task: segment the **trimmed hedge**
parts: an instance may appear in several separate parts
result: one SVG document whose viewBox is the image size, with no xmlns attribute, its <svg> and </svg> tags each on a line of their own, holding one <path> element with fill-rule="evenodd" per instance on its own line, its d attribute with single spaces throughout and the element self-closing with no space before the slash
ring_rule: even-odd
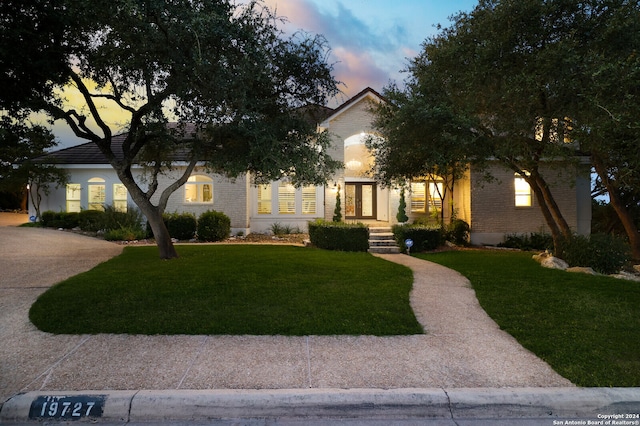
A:
<svg viewBox="0 0 640 426">
<path fill-rule="evenodd" d="M 228 216 L 221 212 L 213 210 L 209 210 L 200 215 L 197 222 L 197 236 L 199 241 L 220 241 L 228 238 L 231 232 L 230 219 Z"/>
<path fill-rule="evenodd" d="M 410 251 L 419 252 L 433 250 L 442 244 L 444 239 L 442 229 L 438 227 L 404 224 L 406 225 L 394 225 L 392 229 L 395 239 L 403 252 L 406 252 L 407 248 L 405 245 L 406 238 L 413 240 L 413 246 Z"/>
<path fill-rule="evenodd" d="M 360 223 L 354 224 L 349 224 L 341 222 L 330 222 L 322 220 L 318 220 L 308 223 L 309 236 L 312 244 L 319 248 L 329 250 L 357 252 L 366 252 L 369 247 L 369 230 L 365 225 Z"/>
<path fill-rule="evenodd" d="M 171 237 L 180 240 L 189 240 L 194 239 L 197 228 L 197 221 L 195 215 L 190 213 L 171 213 L 169 214 L 164 214 L 163 219 Z"/>
</svg>

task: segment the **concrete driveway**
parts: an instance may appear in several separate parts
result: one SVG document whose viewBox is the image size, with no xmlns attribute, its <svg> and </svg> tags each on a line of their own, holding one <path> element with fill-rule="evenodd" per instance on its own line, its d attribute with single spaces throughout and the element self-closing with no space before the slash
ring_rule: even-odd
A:
<svg viewBox="0 0 640 426">
<path fill-rule="evenodd" d="M 364 336 L 140 336 L 118 335 L 54 335 L 38 331 L 28 320 L 29 308 L 39 295 L 52 285 L 68 277 L 85 271 L 121 252 L 121 245 L 62 231 L 4 226 L 0 230 L 0 402 L 19 392 L 33 391 L 78 390 L 280 389 L 339 388 L 471 388 L 536 387 L 573 387 L 571 383 L 559 375 L 497 326 L 480 307 L 468 281 L 457 273 L 441 266 L 404 255 L 381 255 L 385 259 L 408 266 L 414 271 L 414 287 L 410 303 L 427 333 L 422 335 L 386 337 Z"/>
</svg>

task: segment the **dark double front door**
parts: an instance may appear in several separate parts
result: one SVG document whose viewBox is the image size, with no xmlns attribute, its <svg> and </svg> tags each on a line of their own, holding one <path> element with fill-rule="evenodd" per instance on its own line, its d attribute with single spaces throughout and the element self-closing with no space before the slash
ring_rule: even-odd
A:
<svg viewBox="0 0 640 426">
<path fill-rule="evenodd" d="M 345 183 L 345 219 L 376 219 L 376 183 Z"/>
</svg>

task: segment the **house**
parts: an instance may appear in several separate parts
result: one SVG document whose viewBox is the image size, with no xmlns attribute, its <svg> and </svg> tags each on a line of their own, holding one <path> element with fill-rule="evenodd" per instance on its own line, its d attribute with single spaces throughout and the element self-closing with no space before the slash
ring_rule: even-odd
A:
<svg viewBox="0 0 640 426">
<path fill-rule="evenodd" d="M 326 186 L 309 186 L 297 188 L 285 181 L 278 181 L 265 185 L 254 186 L 248 173 L 233 180 L 197 168 L 184 186 L 171 195 L 166 212 L 190 212 L 196 215 L 208 210 L 222 211 L 231 218 L 232 233 L 268 233 L 275 223 L 305 230 L 308 222 L 317 218 L 332 219 L 338 194 L 341 200 L 343 220 L 363 222 L 371 226 L 387 226 L 397 223 L 396 215 L 400 201 L 400 189 L 382 186 L 366 173 L 373 159 L 365 145 L 366 138 L 373 133 L 370 109 L 372 103 L 385 102 L 374 89 L 367 88 L 337 108 L 321 108 L 317 121 L 319 130 L 329 130 L 333 142 L 329 155 L 346 165 Z M 405 200 L 410 221 L 422 217 L 437 217 L 445 207 L 445 220 L 449 215 L 449 204 L 454 203 L 456 217 L 469 223 L 471 230 L 471 242 L 475 244 L 498 244 L 507 234 L 545 231 L 546 225 L 534 196 L 524 179 L 496 164 L 490 170 L 496 179 L 488 183 L 483 178 L 485 172 L 470 168 L 463 179 L 457 180 L 453 193 L 443 200 L 437 195 L 443 184 L 439 179 L 411 181 Z M 89 143 L 49 153 L 59 167 L 65 168 L 71 174 L 68 186 L 53 191 L 41 201 L 41 210 L 70 211 L 101 208 L 105 204 L 124 210 L 132 202 L 116 174 L 93 143 Z M 557 175 L 557 179 L 551 180 L 552 190 L 568 223 L 577 233 L 586 235 L 590 233 L 591 209 L 589 166 L 585 165 L 561 173 L 554 169 L 550 175 Z M 173 176 L 168 176 L 159 185 L 168 185 Z M 133 170 L 141 178 L 143 170 Z"/>
</svg>

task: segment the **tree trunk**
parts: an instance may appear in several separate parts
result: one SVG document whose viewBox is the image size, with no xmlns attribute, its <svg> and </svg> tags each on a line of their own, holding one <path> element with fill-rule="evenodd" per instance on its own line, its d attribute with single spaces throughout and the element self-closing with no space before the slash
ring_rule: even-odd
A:
<svg viewBox="0 0 640 426">
<path fill-rule="evenodd" d="M 540 189 L 543 198 L 546 205 L 553 217 L 560 231 L 565 238 L 571 238 L 572 232 L 568 224 L 564 218 L 545 180 L 536 172 L 535 177 L 537 184 Z"/>
<path fill-rule="evenodd" d="M 539 186 L 537 181 L 531 179 L 530 186 L 538 202 L 541 211 L 546 222 L 550 229 L 552 236 L 554 247 L 554 252 L 555 256 L 560 257 L 562 256 L 562 251 L 564 235 L 554 217 L 544 197 L 542 189 Z"/>
<path fill-rule="evenodd" d="M 608 193 L 611 205 L 619 218 L 629 239 L 632 251 L 632 257 L 636 260 L 640 260 L 640 236 L 638 228 L 630 211 L 628 210 L 619 196 L 614 185 L 608 177 L 607 169 L 602 160 L 596 153 L 592 153 L 592 162 Z"/>
<path fill-rule="evenodd" d="M 143 211 L 153 232 L 155 240 L 159 250 L 160 259 L 170 259 L 177 258 L 178 255 L 173 244 L 168 230 L 162 218 L 162 213 L 159 212 L 157 207 L 155 207 L 153 212 L 146 213 Z"/>
</svg>

